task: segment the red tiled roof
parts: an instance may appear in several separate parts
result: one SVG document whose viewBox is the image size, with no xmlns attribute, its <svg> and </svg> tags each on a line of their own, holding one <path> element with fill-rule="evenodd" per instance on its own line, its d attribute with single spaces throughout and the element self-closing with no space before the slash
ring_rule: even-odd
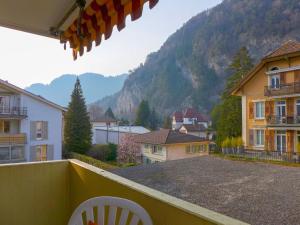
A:
<svg viewBox="0 0 300 225">
<path fill-rule="evenodd" d="M 137 135 L 135 137 L 135 141 L 139 143 L 154 144 L 167 144 L 184 143 L 197 142 L 201 142 L 205 141 L 205 139 L 195 136 L 187 134 L 180 133 L 180 132 L 167 129 L 162 129 L 162 130 L 151 132 L 145 134 Z"/>
<path fill-rule="evenodd" d="M 292 40 L 289 40 L 277 49 L 269 54 L 264 58 L 270 58 L 278 56 L 280 56 L 300 51 L 300 43 L 296 41 Z"/>
<path fill-rule="evenodd" d="M 193 108 L 187 108 L 186 112 L 185 113 L 184 118 L 197 118 L 198 114 L 197 110 Z"/>
<path fill-rule="evenodd" d="M 175 117 L 175 121 L 178 122 L 183 122 L 183 113 L 178 111 L 176 112 L 175 112 L 173 116 Z"/>
</svg>

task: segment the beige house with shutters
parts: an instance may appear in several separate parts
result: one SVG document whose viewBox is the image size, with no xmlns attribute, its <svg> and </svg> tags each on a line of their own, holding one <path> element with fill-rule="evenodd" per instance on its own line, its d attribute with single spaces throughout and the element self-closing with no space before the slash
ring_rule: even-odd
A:
<svg viewBox="0 0 300 225">
<path fill-rule="evenodd" d="M 233 90 L 233 94 L 242 97 L 242 135 L 246 148 L 256 150 L 265 150 L 283 152 L 297 152 L 300 145 L 300 43 L 295 41 L 288 41 L 279 48 L 262 59 L 258 65 L 244 77 L 237 87 Z"/>
<path fill-rule="evenodd" d="M 64 108 L 43 98 L 43 97 L 35 95 L 11 84 L 6 81 L 0 80 L 0 163 L 8 163 L 32 161 L 58 160 L 62 157 L 63 124 L 63 114 L 65 110 Z"/>
</svg>

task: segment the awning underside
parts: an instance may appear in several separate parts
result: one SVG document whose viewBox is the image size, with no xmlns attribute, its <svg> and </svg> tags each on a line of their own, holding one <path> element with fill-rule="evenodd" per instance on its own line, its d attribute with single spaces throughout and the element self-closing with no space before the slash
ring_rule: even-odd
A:
<svg viewBox="0 0 300 225">
<path fill-rule="evenodd" d="M 55 38 L 60 38 L 61 42 L 66 45 L 68 42 L 73 50 L 73 55 L 74 59 L 83 54 L 85 49 L 90 52 L 94 41 L 97 47 L 101 42 L 102 36 L 107 39 L 111 36 L 113 28 L 116 25 L 119 31 L 125 27 L 126 16 L 131 15 L 131 19 L 135 20 L 141 17 L 144 4 L 149 1 L 150 9 L 157 4 L 158 0 L 70 0 L 28 0 L 24 1 L 8 0 L 1 1 L 0 14 L 0 26 L 6 27 L 45 36 Z M 85 6 L 80 10 L 78 6 L 78 2 L 86 2 Z"/>
<path fill-rule="evenodd" d="M 96 46 L 100 45 L 103 34 L 106 41 L 111 35 L 113 28 L 116 25 L 119 31 L 125 27 L 125 22 L 126 18 L 130 13 L 132 21 L 141 17 L 143 9 L 144 4 L 149 1 L 150 8 L 154 7 L 157 4 L 158 0 L 109 0 L 106 1 L 102 0 L 93 0 L 90 4 L 82 13 L 80 19 L 77 18 L 67 30 L 62 33 L 61 38 L 61 42 L 65 44 L 69 41 L 70 46 L 73 50 L 73 56 L 75 60 L 79 52 L 80 57 L 84 52 L 84 47 L 88 51 L 90 51 L 92 47 L 93 42 L 95 42 Z M 80 21 L 78 25 L 78 20 Z"/>
</svg>

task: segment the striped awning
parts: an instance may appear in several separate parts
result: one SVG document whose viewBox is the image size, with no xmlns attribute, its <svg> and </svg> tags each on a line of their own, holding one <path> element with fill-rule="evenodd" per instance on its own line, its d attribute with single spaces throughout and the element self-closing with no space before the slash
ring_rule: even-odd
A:
<svg viewBox="0 0 300 225">
<path fill-rule="evenodd" d="M 86 50 L 88 53 L 91 49 L 94 41 L 96 46 L 100 45 L 103 35 L 106 41 L 111 35 L 113 28 L 115 24 L 120 32 L 125 26 L 125 19 L 130 13 L 132 21 L 133 21 L 141 17 L 143 9 L 143 5 L 148 2 L 151 9 L 157 4 L 158 0 L 93 0 L 88 6 L 81 10 L 77 19 L 73 22 L 69 28 L 62 32 L 60 36 L 61 43 L 65 44 L 65 49 L 68 42 L 73 51 L 73 57 L 76 61 L 78 55 L 82 56 L 84 54 L 84 50 Z"/>
</svg>

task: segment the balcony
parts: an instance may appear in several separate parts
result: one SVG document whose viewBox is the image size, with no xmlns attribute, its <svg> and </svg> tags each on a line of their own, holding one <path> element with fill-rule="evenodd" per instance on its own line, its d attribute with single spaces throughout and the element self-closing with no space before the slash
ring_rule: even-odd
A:
<svg viewBox="0 0 300 225">
<path fill-rule="evenodd" d="M 0 118 L 26 118 L 27 116 L 27 108 L 25 107 L 0 107 Z"/>
<path fill-rule="evenodd" d="M 0 224 L 18 225 L 22 224 L 39 225 L 66 225 L 74 209 L 82 202 L 90 198 L 97 196 L 115 196 L 132 200 L 144 207 L 151 217 L 154 225 L 201 225 L 216 224 L 239 225 L 247 224 L 221 214 L 206 209 L 157 191 L 131 181 L 108 172 L 94 167 L 76 160 L 57 161 L 38 163 L 10 164 L 0 165 L 0 177 L 1 181 L 0 190 L 0 209 L 1 215 L 0 220 Z"/>
<path fill-rule="evenodd" d="M 300 125 L 300 116 L 282 116 L 272 115 L 267 117 L 267 121 L 268 125 L 286 126 L 291 126 Z"/>
<path fill-rule="evenodd" d="M 26 134 L 0 134 L 0 145 L 22 145 L 26 144 Z"/>
<path fill-rule="evenodd" d="M 294 82 L 296 83 L 280 84 L 279 88 L 274 88 L 270 86 L 265 86 L 264 93 L 264 95 L 268 97 L 275 96 L 290 95 L 295 94 L 299 94 L 300 92 L 300 82 Z"/>
</svg>

